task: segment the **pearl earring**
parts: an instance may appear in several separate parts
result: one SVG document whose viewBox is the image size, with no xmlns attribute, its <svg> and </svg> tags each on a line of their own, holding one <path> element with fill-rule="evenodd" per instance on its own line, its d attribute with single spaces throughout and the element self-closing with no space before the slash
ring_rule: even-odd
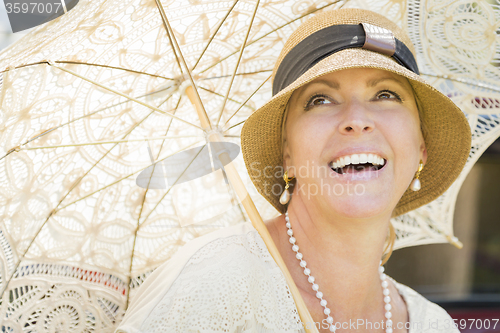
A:
<svg viewBox="0 0 500 333">
<path fill-rule="evenodd" d="M 414 179 L 411 184 L 410 187 L 413 191 L 419 191 L 421 188 L 421 183 L 419 179 L 419 177 L 424 165 L 422 160 L 420 160 L 420 163 Z"/>
<path fill-rule="evenodd" d="M 279 200 L 282 205 L 286 205 L 289 201 L 291 197 L 291 195 L 288 189 L 290 180 L 294 179 L 294 177 L 288 178 L 287 173 L 287 171 L 285 171 L 283 178 L 286 184 L 283 192 L 281 195 Z"/>
</svg>

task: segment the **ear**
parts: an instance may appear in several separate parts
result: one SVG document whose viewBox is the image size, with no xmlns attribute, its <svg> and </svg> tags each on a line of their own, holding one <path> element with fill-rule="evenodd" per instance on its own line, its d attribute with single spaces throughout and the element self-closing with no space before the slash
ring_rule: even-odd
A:
<svg viewBox="0 0 500 333">
<path fill-rule="evenodd" d="M 420 147 L 420 152 L 421 160 L 422 160 L 424 165 L 426 164 L 427 158 L 427 151 L 424 140 L 422 143 Z"/>
<path fill-rule="evenodd" d="M 283 171 L 288 171 L 288 177 L 295 177 L 294 173 L 293 168 L 289 167 L 292 165 L 291 160 L 290 150 L 287 139 L 285 138 L 284 137 L 283 144 Z"/>
</svg>

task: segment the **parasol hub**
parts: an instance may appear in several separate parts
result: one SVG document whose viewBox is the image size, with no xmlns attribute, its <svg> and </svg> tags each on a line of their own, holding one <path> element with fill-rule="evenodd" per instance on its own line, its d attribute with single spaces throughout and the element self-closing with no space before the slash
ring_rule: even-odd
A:
<svg viewBox="0 0 500 333">
<path fill-rule="evenodd" d="M 183 77 L 182 77 L 176 80 L 178 85 L 178 91 L 182 94 L 186 94 L 186 90 L 188 87 L 192 87 L 191 81 Z"/>
<path fill-rule="evenodd" d="M 225 142 L 221 127 L 217 126 L 217 127 L 206 129 L 204 132 L 207 143 L 214 142 Z"/>
</svg>

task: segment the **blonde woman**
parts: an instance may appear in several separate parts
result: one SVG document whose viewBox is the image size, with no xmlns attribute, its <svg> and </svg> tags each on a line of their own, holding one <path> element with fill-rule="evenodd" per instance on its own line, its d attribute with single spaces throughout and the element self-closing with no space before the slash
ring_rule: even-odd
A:
<svg viewBox="0 0 500 333">
<path fill-rule="evenodd" d="M 193 241 L 151 275 L 141 288 L 118 331 L 123 332 L 301 332 L 314 325 L 319 332 L 458 332 L 447 312 L 408 287 L 386 276 L 382 264 L 389 257 L 394 238 L 389 219 L 433 201 L 448 188 L 460 173 L 468 156 L 471 136 L 467 121 L 459 108 L 420 77 L 411 42 L 402 30 L 382 16 L 366 10 L 342 9 L 317 15 L 300 26 L 288 40 L 275 66 L 272 99 L 248 118 L 242 130 L 241 145 L 247 168 L 257 189 L 282 215 L 265 223 L 313 319 L 312 323 L 301 322 L 289 288 L 281 271 L 271 257 L 261 237 L 249 222 L 209 234 Z"/>
</svg>

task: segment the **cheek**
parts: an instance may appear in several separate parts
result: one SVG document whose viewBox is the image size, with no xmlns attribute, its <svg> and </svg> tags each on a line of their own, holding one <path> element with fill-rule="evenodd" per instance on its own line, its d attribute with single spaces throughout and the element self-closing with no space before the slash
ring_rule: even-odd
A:
<svg viewBox="0 0 500 333">
<path fill-rule="evenodd" d="M 309 161 L 311 162 L 320 152 L 320 150 L 327 134 L 325 131 L 330 127 L 318 118 L 320 117 L 314 117 L 307 115 L 302 115 L 294 119 L 287 128 L 288 138 L 291 150 L 291 160 L 294 165 L 305 165 Z"/>
<path fill-rule="evenodd" d="M 393 150 L 395 165 L 398 173 L 406 175 L 403 177 L 412 177 L 417 169 L 420 158 L 420 147 L 423 140 L 418 120 L 413 117 L 391 117 L 393 118 L 386 118 L 391 120 L 385 122 L 385 133 L 387 133 L 386 137 Z"/>
<path fill-rule="evenodd" d="M 417 111 L 405 108 L 404 106 L 400 108 L 392 109 L 385 112 L 381 112 L 378 121 L 378 125 L 384 129 L 383 132 L 386 133 L 394 144 L 403 145 L 416 145 L 418 150 L 420 144 L 421 134 L 420 124 Z"/>
</svg>

